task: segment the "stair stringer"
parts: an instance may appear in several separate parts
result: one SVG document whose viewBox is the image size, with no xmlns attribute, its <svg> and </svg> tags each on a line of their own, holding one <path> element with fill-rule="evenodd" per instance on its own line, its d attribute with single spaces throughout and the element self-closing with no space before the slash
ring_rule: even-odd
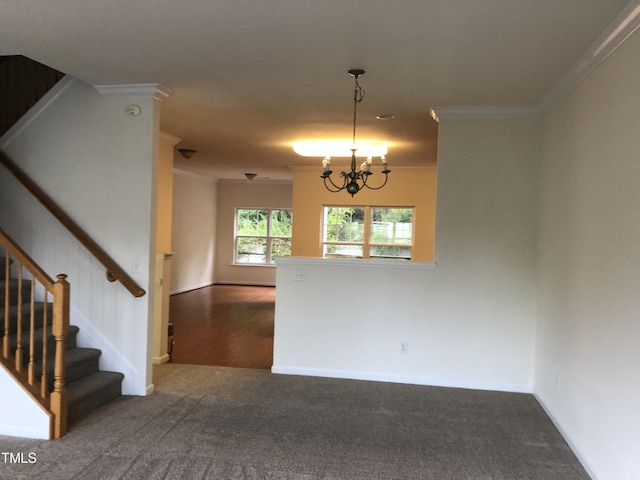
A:
<svg viewBox="0 0 640 480">
<path fill-rule="evenodd" d="M 79 309 L 72 304 L 70 310 L 70 324 L 77 326 L 80 329 L 77 337 L 77 346 L 81 348 L 93 348 L 98 349 L 102 352 L 99 361 L 99 368 L 103 371 L 111 371 L 123 373 L 124 377 L 122 384 L 122 394 L 125 395 L 137 394 L 132 392 L 134 387 L 129 383 L 131 379 L 139 375 L 136 369 L 122 354 L 82 313 Z"/>
<path fill-rule="evenodd" d="M 33 122 L 61 95 L 76 81 L 74 77 L 67 75 L 60 80 L 30 109 L 10 128 L 0 138 L 0 149 L 4 149 L 17 137 Z"/>
<path fill-rule="evenodd" d="M 2 394 L 0 398 L 0 434 L 10 436 L 22 437 L 47 440 L 51 438 L 52 422 L 52 414 L 30 395 L 13 377 L 2 363 L 0 363 L 0 390 Z"/>
</svg>

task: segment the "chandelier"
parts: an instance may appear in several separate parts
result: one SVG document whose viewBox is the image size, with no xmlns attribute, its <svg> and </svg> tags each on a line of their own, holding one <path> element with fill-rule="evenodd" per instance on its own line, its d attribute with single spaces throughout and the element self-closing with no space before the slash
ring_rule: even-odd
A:
<svg viewBox="0 0 640 480">
<path fill-rule="evenodd" d="M 360 149 L 356 145 L 357 105 L 364 99 L 364 91 L 358 82 L 358 78 L 366 72 L 361 69 L 351 69 L 347 72 L 354 77 L 353 116 L 353 133 L 351 147 L 351 167 L 349 172 L 342 171 L 340 174 L 341 181 L 337 180 L 338 184 L 332 179 L 331 160 L 331 156 L 327 155 L 322 162 L 323 168 L 321 178 L 323 178 L 325 187 L 330 191 L 335 193 L 346 189 L 348 193 L 353 196 L 364 188 L 375 190 L 379 190 L 387 184 L 389 171 L 386 159 L 386 148 L 383 147 L 382 153 L 379 151 L 372 151 L 363 145 Z M 381 173 L 385 175 L 384 182 L 380 185 L 374 187 L 368 183 L 370 176 L 374 174 L 371 170 L 373 161 L 373 157 L 379 155 L 382 165 L 382 169 Z M 357 154 L 360 156 L 367 156 L 366 160 L 357 168 L 357 162 L 356 158 Z"/>
</svg>

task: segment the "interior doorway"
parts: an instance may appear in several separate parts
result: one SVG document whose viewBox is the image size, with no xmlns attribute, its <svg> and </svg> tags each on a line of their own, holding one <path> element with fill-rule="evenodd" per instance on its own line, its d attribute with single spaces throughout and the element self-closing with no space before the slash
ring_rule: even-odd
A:
<svg viewBox="0 0 640 480">
<path fill-rule="evenodd" d="M 273 347 L 275 296 L 275 287 L 230 285 L 214 285 L 170 296 L 170 320 L 173 325 L 173 342 L 171 356 L 172 363 L 223 366 L 245 368 L 270 369 L 273 362 Z"/>
</svg>

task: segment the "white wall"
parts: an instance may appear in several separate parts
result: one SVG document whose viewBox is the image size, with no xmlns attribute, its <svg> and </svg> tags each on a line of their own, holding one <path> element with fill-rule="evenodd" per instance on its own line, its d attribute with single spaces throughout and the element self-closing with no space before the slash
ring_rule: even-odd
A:
<svg viewBox="0 0 640 480">
<path fill-rule="evenodd" d="M 0 434 L 11 436 L 42 439 L 49 439 L 52 425 L 51 418 L 48 412 L 25 391 L 6 370 L 4 365 L 0 364 L 0 398 Z"/>
<path fill-rule="evenodd" d="M 123 393 L 143 396 L 151 386 L 151 365 L 149 347 L 151 333 L 156 219 L 155 190 L 158 120 L 158 107 L 153 97 L 105 98 L 89 85 L 67 78 L 64 88 L 58 88 L 47 106 L 36 116 L 22 122 L 3 136 L 0 147 L 124 268 L 130 271 L 133 258 L 139 260 L 140 272 L 133 277 L 148 293 L 136 299 L 118 282 L 110 283 L 105 280 L 105 269 L 4 170 L 0 167 L 0 224 L 51 276 L 65 272 L 71 285 L 72 322 L 80 327 L 79 342 L 81 346 L 94 346 L 102 350 L 101 369 L 124 372 Z M 126 106 L 132 103 L 140 105 L 143 113 L 134 117 L 127 115 Z"/>
<path fill-rule="evenodd" d="M 535 392 L 590 471 L 595 480 L 634 480 L 640 478 L 640 342 L 640 295 L 640 134 L 640 37 L 637 33 L 547 115 L 543 124 L 543 147 L 541 176 L 540 267 L 540 289 Z"/>
<path fill-rule="evenodd" d="M 174 170 L 172 248 L 175 253 L 172 258 L 171 290 L 172 294 L 178 293 L 210 285 L 215 282 L 215 255 L 217 186 L 215 179 L 203 177 Z"/>
<path fill-rule="evenodd" d="M 378 264 L 333 262 L 315 259 L 286 260 L 278 265 L 273 372 L 296 373 L 514 391 L 532 391 L 536 285 L 536 197 L 538 126 L 534 120 L 471 121 L 447 120 L 440 123 L 439 138 L 436 238 L 436 269 Z M 304 271 L 306 281 L 293 281 L 293 274 Z M 401 353 L 402 341 L 409 341 L 409 353 Z"/>
<path fill-rule="evenodd" d="M 276 270 L 273 266 L 233 265 L 234 256 L 235 208 L 292 208 L 292 184 L 288 182 L 273 182 L 221 180 L 218 185 L 217 220 L 216 249 L 216 283 L 255 285 L 275 285 Z"/>
</svg>

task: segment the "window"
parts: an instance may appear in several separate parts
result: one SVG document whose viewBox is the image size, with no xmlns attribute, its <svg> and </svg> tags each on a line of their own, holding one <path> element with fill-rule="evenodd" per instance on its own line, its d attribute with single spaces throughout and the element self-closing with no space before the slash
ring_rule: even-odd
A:
<svg viewBox="0 0 640 480">
<path fill-rule="evenodd" d="M 292 220 L 291 210 L 285 209 L 245 209 L 237 208 L 236 216 L 235 264 L 251 264 L 270 265 L 275 264 L 275 258 L 279 256 L 291 256 L 291 242 Z"/>
<path fill-rule="evenodd" d="M 349 258 L 394 259 L 410 260 L 412 255 L 413 241 L 413 208 L 409 207 L 398 208 L 384 207 L 349 207 L 334 206 L 324 207 L 323 238 L 323 258 Z"/>
</svg>

